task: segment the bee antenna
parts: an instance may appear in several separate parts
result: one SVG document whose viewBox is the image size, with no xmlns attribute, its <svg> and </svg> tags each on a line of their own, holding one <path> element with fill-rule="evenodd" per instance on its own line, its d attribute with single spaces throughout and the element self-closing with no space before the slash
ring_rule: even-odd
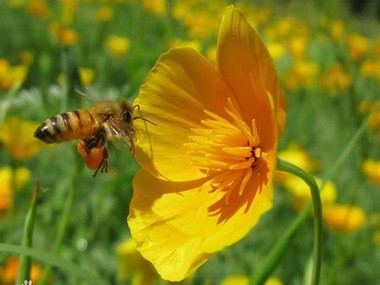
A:
<svg viewBox="0 0 380 285">
<path fill-rule="evenodd" d="M 137 104 L 133 106 L 133 109 L 137 108 L 138 111 L 140 111 L 140 106 L 141 105 Z"/>
<path fill-rule="evenodd" d="M 137 116 L 133 118 L 134 120 L 137 119 L 142 119 L 142 120 L 152 124 L 152 125 L 157 126 L 157 124 L 151 121 L 150 120 L 140 116 Z M 136 106 L 138 106 L 137 104 Z"/>
</svg>

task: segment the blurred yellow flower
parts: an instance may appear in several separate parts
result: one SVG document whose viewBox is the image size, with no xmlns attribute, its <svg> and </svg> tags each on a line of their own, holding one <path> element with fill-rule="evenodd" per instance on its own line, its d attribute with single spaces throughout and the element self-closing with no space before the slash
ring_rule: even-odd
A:
<svg viewBox="0 0 380 285">
<path fill-rule="evenodd" d="M 362 169 L 363 174 L 375 185 L 380 185 L 380 161 L 377 161 L 372 159 L 368 159 L 363 162 Z"/>
<path fill-rule="evenodd" d="M 284 55 L 286 51 L 284 45 L 278 42 L 271 42 L 267 44 L 267 47 L 270 54 L 274 61 L 278 60 L 279 59 Z"/>
<path fill-rule="evenodd" d="M 130 46 L 130 39 L 126 37 L 117 36 L 113 35 L 109 35 L 105 42 L 105 46 L 112 56 L 119 58 L 123 57 L 129 50 Z"/>
<path fill-rule="evenodd" d="M 167 4 L 166 0 L 142 0 L 142 5 L 145 10 L 153 14 L 158 15 L 163 15 L 166 13 L 167 9 Z"/>
<path fill-rule="evenodd" d="M 352 33 L 347 36 L 347 46 L 349 55 L 351 59 L 356 61 L 357 60 L 361 59 L 364 55 L 364 54 L 368 52 L 370 48 L 370 43 L 368 38 L 362 35 L 356 33 Z"/>
<path fill-rule="evenodd" d="M 91 84 L 92 83 L 95 76 L 95 73 L 93 69 L 84 67 L 79 67 L 79 69 L 80 79 L 83 86 L 87 86 Z M 64 73 L 60 73 L 58 77 L 58 81 L 61 86 L 62 84 L 62 86 L 66 84 L 66 81 Z"/>
<path fill-rule="evenodd" d="M 311 195 L 309 187 L 301 178 L 294 176 L 286 179 L 283 185 L 286 190 L 290 195 L 294 208 L 298 211 L 303 210 L 311 200 Z M 324 207 L 331 204 L 335 203 L 337 195 L 337 193 L 335 185 L 332 181 L 328 181 L 320 191 L 322 206 Z M 321 179 L 315 177 L 318 186 L 321 187 L 322 183 Z"/>
<path fill-rule="evenodd" d="M 94 70 L 90 68 L 80 67 L 79 69 L 81 81 L 84 86 L 87 86 L 91 84 L 95 76 L 95 74 Z"/>
<path fill-rule="evenodd" d="M 77 8 L 77 0 L 60 0 L 61 4 L 60 10 L 61 12 L 61 21 L 60 21 L 62 25 L 67 26 L 72 24 L 74 19 L 74 14 Z"/>
<path fill-rule="evenodd" d="M 304 58 L 306 54 L 307 49 L 309 40 L 307 36 L 303 35 L 299 35 L 289 40 L 288 47 L 291 54 L 296 58 Z"/>
<path fill-rule="evenodd" d="M 331 31 L 332 38 L 336 41 L 341 41 L 345 32 L 345 22 L 341 20 L 337 20 L 332 22 L 330 31 Z"/>
<path fill-rule="evenodd" d="M 365 225 L 366 221 L 366 215 L 363 209 L 357 206 L 351 205 L 345 205 L 333 204 L 323 208 L 323 219 L 325 223 L 328 228 L 334 231 L 344 232 L 347 233 L 351 233 L 359 229 Z"/>
<path fill-rule="evenodd" d="M 332 39 L 336 42 L 340 42 L 344 41 L 346 25 L 345 27 L 345 21 L 341 20 L 336 20 L 330 19 L 326 17 L 322 17 L 321 22 L 322 27 L 326 30 L 326 32 L 330 34 Z"/>
<path fill-rule="evenodd" d="M 41 149 L 42 143 L 38 140 L 34 138 L 34 131 L 41 123 L 27 120 L 23 120 L 17 117 L 12 116 L 6 119 L 4 123 L 0 128 L 0 140 L 10 155 L 16 159 L 27 159 L 35 155 Z"/>
<path fill-rule="evenodd" d="M 292 69 L 285 73 L 283 82 L 285 86 L 291 90 L 296 90 L 300 88 L 310 88 L 314 86 L 316 78 L 319 72 L 319 67 L 318 63 L 304 59 L 297 59 L 293 64 Z"/>
<path fill-rule="evenodd" d="M 288 37 L 292 32 L 296 30 L 297 26 L 296 19 L 290 16 L 286 16 L 278 19 L 277 20 L 274 26 L 277 37 Z"/>
<path fill-rule="evenodd" d="M 13 66 L 9 64 L 9 62 L 5 59 L 0 59 L 0 89 L 7 90 L 8 90 L 23 83 L 26 77 L 28 71 L 28 67 L 25 65 L 17 65 Z"/>
<path fill-rule="evenodd" d="M 137 250 L 135 241 L 133 239 L 129 239 L 119 245 L 116 250 L 119 257 L 119 264 L 118 277 L 120 281 L 124 282 L 131 278 L 133 285 L 144 285 L 155 284 L 158 279 L 158 275 L 153 266 L 145 259 L 141 255 Z"/>
<path fill-rule="evenodd" d="M 330 95 L 334 96 L 343 93 L 349 89 L 351 87 L 352 81 L 351 77 L 346 69 L 346 68 L 341 65 L 335 65 L 330 67 L 322 77 L 321 80 L 321 85 L 328 91 Z"/>
<path fill-rule="evenodd" d="M 247 276 L 241 275 L 231 275 L 233 276 L 229 276 L 223 279 L 220 285 L 248 285 L 249 283 L 249 279 Z"/>
<path fill-rule="evenodd" d="M 4 263 L 0 268 L 0 283 L 4 285 L 8 285 L 15 284 L 17 280 L 17 277 L 19 265 L 19 261 L 18 257 L 12 257 L 14 256 L 7 258 Z M 33 284 L 38 284 L 37 283 L 42 276 L 42 270 L 37 264 L 33 263 L 31 264 L 30 275 L 30 280 L 31 280 Z"/>
<path fill-rule="evenodd" d="M 11 208 L 13 204 L 12 196 L 15 190 L 19 189 L 25 185 L 26 183 L 30 181 L 32 175 L 29 169 L 22 167 L 16 168 L 14 171 L 10 166 L 0 167 L 0 213 L 4 212 Z"/>
<path fill-rule="evenodd" d="M 201 55 L 191 48 L 176 48 L 161 56 L 147 77 L 134 103 L 139 105 L 145 116 L 158 125 L 145 125 L 141 119 L 134 122 L 137 131 L 135 158 L 142 167 L 133 180 L 134 191 L 128 221 L 132 236 L 141 254 L 153 264 L 163 279 L 174 281 L 183 280 L 217 252 L 243 238 L 259 220 L 262 214 L 272 207 L 273 192 L 271 181 L 276 162 L 278 139 L 285 126 L 285 97 L 281 90 L 273 63 L 267 50 L 257 34 L 249 25 L 242 14 L 230 5 L 221 23 L 217 46 L 216 68 Z"/>
<path fill-rule="evenodd" d="M 8 178 L 9 177 L 8 170 L 9 169 L 4 168 L 0 168 L 0 214 L 5 212 L 12 207 L 13 202 L 12 200 L 12 196 L 13 192 L 11 186 L 11 184 Z"/>
<path fill-rule="evenodd" d="M 241 275 L 232 275 L 234 276 L 229 276 L 222 280 L 222 281 L 220 285 L 248 285 L 249 283 L 249 279 L 247 276 Z M 263 284 L 266 285 L 281 285 L 283 284 L 280 279 L 279 279 L 275 277 L 269 277 L 267 281 Z"/>
<path fill-rule="evenodd" d="M 362 62 L 360 66 L 360 72 L 362 76 L 374 78 L 376 80 L 380 81 L 380 60 L 374 60 L 372 57 L 371 59 L 367 59 Z"/>
<path fill-rule="evenodd" d="M 315 159 L 311 158 L 309 154 L 297 144 L 290 144 L 286 149 L 279 152 L 278 157 L 295 165 L 310 173 L 314 172 L 318 167 L 318 163 Z M 293 175 L 285 172 L 276 172 L 274 176 L 276 183 L 283 186 L 287 178 L 293 177 Z"/>
<path fill-rule="evenodd" d="M 113 8 L 108 6 L 103 6 L 105 7 L 101 7 L 97 12 L 96 18 L 101 22 L 108 22 L 113 16 L 114 12 Z"/>
<path fill-rule="evenodd" d="M 219 0 L 209 1 L 187 1 L 175 0 L 172 12 L 174 18 L 183 24 L 183 25 L 188 31 L 190 38 L 199 39 L 205 39 L 215 35 L 218 29 L 218 16 L 222 16 L 224 9 L 225 5 L 224 1 Z"/>
</svg>

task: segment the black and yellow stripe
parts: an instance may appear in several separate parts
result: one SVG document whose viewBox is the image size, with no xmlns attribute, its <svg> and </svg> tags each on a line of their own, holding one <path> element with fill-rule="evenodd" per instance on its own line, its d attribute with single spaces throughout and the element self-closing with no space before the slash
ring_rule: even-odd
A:
<svg viewBox="0 0 380 285">
<path fill-rule="evenodd" d="M 69 141 L 75 139 L 82 139 L 92 137 L 96 133 L 100 126 L 98 122 L 95 118 L 90 111 L 82 109 L 83 110 L 77 110 L 70 112 L 66 112 L 52 117 L 42 122 L 42 123 L 37 129 L 34 134 L 35 137 L 46 143 L 57 143 L 65 141 Z"/>
</svg>

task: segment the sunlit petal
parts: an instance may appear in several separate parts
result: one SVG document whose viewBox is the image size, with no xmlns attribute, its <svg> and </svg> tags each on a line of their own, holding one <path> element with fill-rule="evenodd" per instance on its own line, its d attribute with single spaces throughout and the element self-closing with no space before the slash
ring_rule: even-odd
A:
<svg viewBox="0 0 380 285">
<path fill-rule="evenodd" d="M 274 104 L 279 132 L 281 133 L 284 128 L 285 120 L 285 98 L 283 93 L 280 88 L 276 72 L 271 58 L 266 48 L 257 34 L 249 25 L 242 14 L 231 6 L 229 6 L 221 24 L 218 38 L 217 59 L 217 68 L 221 73 L 225 80 L 233 91 L 238 99 L 238 103 L 242 110 L 246 121 L 256 120 L 260 137 L 263 137 L 263 145 L 272 145 L 274 142 L 275 131 L 268 126 L 273 119 L 270 109 L 271 107 L 267 97 L 268 92 L 272 96 Z"/>
<path fill-rule="evenodd" d="M 187 183 L 183 182 L 172 183 L 155 178 L 143 170 L 135 176 L 134 183 L 135 192 L 131 206 L 131 211 L 128 221 L 132 236 L 137 243 L 138 249 L 144 257 L 151 261 L 164 279 L 175 281 L 182 280 L 202 264 L 214 253 L 242 238 L 258 220 L 261 215 L 271 207 L 272 191 L 269 187 L 257 194 L 250 208 L 240 207 L 238 200 L 231 200 L 231 204 L 219 203 L 224 194 L 218 191 L 210 192 L 211 186 L 204 183 L 204 179 Z M 213 205 L 221 205 L 221 211 L 236 211 L 228 221 L 221 221 L 219 215 L 215 215 L 212 210 Z M 256 187 L 254 177 L 247 183 L 247 193 Z"/>
<path fill-rule="evenodd" d="M 135 158 L 146 170 L 157 176 L 177 181 L 190 180 L 204 177 L 203 173 L 191 163 L 191 158 L 184 148 L 184 143 L 189 140 L 189 135 L 193 134 L 191 129 L 201 126 L 201 118 L 205 117 L 204 109 L 210 110 L 217 114 L 224 111 L 224 104 L 228 96 L 233 96 L 218 73 L 206 59 L 195 51 L 189 48 L 176 48 L 162 55 L 147 77 L 134 103 L 140 105 L 141 115 L 154 122 L 157 127 L 142 120 L 135 120 L 135 127 L 139 130 L 136 135 L 137 142 Z"/>
</svg>

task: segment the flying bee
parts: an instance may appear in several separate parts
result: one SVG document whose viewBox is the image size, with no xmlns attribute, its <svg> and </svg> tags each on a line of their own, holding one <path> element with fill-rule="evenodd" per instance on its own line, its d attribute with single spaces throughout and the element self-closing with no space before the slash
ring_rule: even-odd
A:
<svg viewBox="0 0 380 285">
<path fill-rule="evenodd" d="M 84 160 L 89 169 L 95 170 L 94 177 L 97 175 L 98 171 L 107 172 L 108 164 L 108 151 L 107 142 L 110 140 L 124 140 L 134 154 L 134 137 L 135 131 L 133 125 L 135 119 L 140 118 L 155 125 L 154 123 L 140 116 L 134 116 L 134 108 L 139 109 L 139 105 L 132 106 L 127 100 L 120 103 L 108 102 L 102 102 L 89 109 L 80 109 L 56 115 L 42 122 L 33 135 L 45 143 L 58 143 L 77 139 L 81 140 L 78 144 L 77 150 Z"/>
</svg>

